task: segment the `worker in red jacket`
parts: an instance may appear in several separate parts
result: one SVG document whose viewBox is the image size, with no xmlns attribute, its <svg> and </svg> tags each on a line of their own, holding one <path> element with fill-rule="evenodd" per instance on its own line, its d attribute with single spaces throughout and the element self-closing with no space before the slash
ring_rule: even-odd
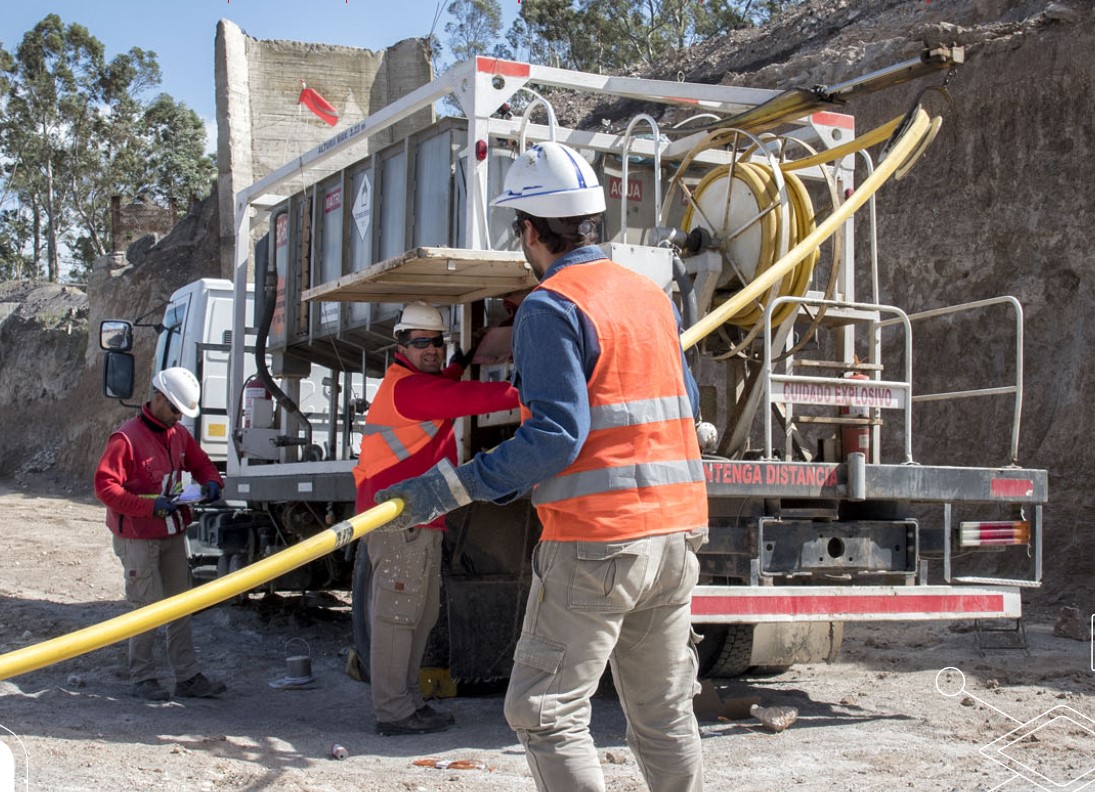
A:
<svg viewBox="0 0 1095 792">
<path fill-rule="evenodd" d="M 443 459 L 455 464 L 457 456 L 453 422 L 455 418 L 517 408 L 517 390 L 508 383 L 460 381 L 470 355 L 457 353 L 448 367 L 442 368 L 447 328 L 438 309 L 420 301 L 406 305 L 395 328 L 396 355 L 369 407 L 358 465 L 355 469 L 358 514 L 376 505 L 375 493 L 400 481 L 421 475 Z M 439 615 L 441 549 L 445 520 L 439 518 L 395 532 L 366 534 L 364 541 L 372 571 L 369 614 L 370 634 L 370 683 L 378 734 L 423 734 L 444 729 L 453 724 L 452 715 L 435 711 L 422 700 L 418 679 L 427 639 Z"/>
<path fill-rule="evenodd" d="M 182 488 L 182 473 L 189 472 L 194 482 L 202 484 L 202 500 L 218 501 L 224 482 L 214 465 L 185 427 L 177 423 L 181 416 L 196 417 L 199 411 L 200 385 L 190 370 L 176 366 L 159 372 L 152 378 L 153 397 L 141 407 L 141 412 L 111 434 L 94 476 L 95 494 L 107 506 L 106 523 L 113 534 L 113 547 L 124 568 L 126 597 L 137 609 L 189 589 L 189 572 L 184 533 L 190 520 L 190 509 L 174 500 Z M 193 646 L 190 617 L 185 616 L 166 625 L 167 656 L 176 680 L 175 695 L 206 698 L 225 692 L 224 682 L 210 680 L 201 673 Z M 153 651 L 155 636 L 154 630 L 130 638 L 128 663 L 133 695 L 150 700 L 167 700 L 171 694 L 159 683 Z"/>
</svg>

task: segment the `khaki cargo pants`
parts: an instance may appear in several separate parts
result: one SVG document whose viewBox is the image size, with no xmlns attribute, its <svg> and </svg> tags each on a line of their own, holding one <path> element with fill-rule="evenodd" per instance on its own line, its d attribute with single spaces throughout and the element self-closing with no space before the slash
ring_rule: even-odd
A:
<svg viewBox="0 0 1095 792">
<path fill-rule="evenodd" d="M 164 539 L 129 539 L 113 536 L 113 548 L 124 568 L 126 598 L 136 609 L 189 590 L 189 568 L 184 535 L 178 534 Z M 177 682 L 189 679 L 200 671 L 193 646 L 190 616 L 186 616 L 166 624 L 167 657 Z M 153 654 L 156 630 L 151 630 L 130 638 L 128 664 L 131 681 L 135 683 L 157 679 L 157 668 Z"/>
<path fill-rule="evenodd" d="M 696 654 L 691 640 L 690 611 L 691 592 L 699 577 L 696 551 L 706 539 L 706 529 L 618 542 L 540 542 L 533 552 L 533 579 L 505 704 L 505 716 L 525 747 L 528 763 L 540 792 L 603 792 L 605 782 L 589 728 L 592 696 L 608 663 L 627 722 L 627 741 L 652 792 L 699 792 L 702 788 L 702 751 L 691 699 L 699 692 Z"/>
<path fill-rule="evenodd" d="M 370 653 L 371 690 L 375 715 L 379 722 L 399 721 L 411 715 L 424 704 L 419 687 L 419 672 L 429 636 L 439 616 L 442 531 L 416 527 L 399 532 L 372 532 L 365 536 L 372 570 L 369 619 L 371 640 Z"/>
</svg>

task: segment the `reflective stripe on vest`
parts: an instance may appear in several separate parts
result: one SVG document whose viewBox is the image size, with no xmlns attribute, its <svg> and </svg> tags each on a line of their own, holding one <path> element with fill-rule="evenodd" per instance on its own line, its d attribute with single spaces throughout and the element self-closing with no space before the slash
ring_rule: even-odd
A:
<svg viewBox="0 0 1095 792">
<path fill-rule="evenodd" d="M 560 475 L 543 483 L 535 490 L 532 500 L 535 506 L 568 499 L 618 490 L 687 483 L 700 483 L 705 481 L 705 473 L 701 460 L 685 459 L 677 461 L 649 462 L 613 468 L 607 468 Z"/>
<path fill-rule="evenodd" d="M 370 435 L 379 434 L 399 461 L 403 461 L 411 456 L 410 452 L 396 434 L 393 426 L 367 425 L 362 430 L 362 435 Z M 418 425 L 431 440 L 440 429 L 435 423 L 428 421 L 422 421 Z"/>
<path fill-rule="evenodd" d="M 687 396 L 645 399 L 597 406 L 590 409 L 591 431 L 626 426 L 672 420 L 691 419 L 693 415 L 691 404 Z"/>
</svg>

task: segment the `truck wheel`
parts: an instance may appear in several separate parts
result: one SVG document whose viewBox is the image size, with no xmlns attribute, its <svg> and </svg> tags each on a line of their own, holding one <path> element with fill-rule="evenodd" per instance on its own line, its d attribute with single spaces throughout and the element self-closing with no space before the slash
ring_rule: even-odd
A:
<svg viewBox="0 0 1095 792">
<path fill-rule="evenodd" d="M 365 541 L 358 539 L 353 572 L 352 583 L 351 616 L 354 645 L 362 675 L 362 681 L 368 684 L 371 678 L 370 661 L 371 638 L 369 624 L 369 613 L 372 569 Z"/>
<path fill-rule="evenodd" d="M 727 624 L 725 625 L 705 625 L 703 632 L 703 641 L 697 646 L 700 662 L 700 676 L 707 678 L 727 678 L 740 676 L 750 667 L 752 654 L 753 638 L 753 625 L 745 624 Z"/>
<path fill-rule="evenodd" d="M 842 644 L 843 622 L 793 622 L 789 623 L 773 623 L 756 625 L 753 637 L 753 665 L 749 672 L 760 675 L 773 675 L 785 672 L 794 664 L 832 662 L 837 659 Z"/>
</svg>

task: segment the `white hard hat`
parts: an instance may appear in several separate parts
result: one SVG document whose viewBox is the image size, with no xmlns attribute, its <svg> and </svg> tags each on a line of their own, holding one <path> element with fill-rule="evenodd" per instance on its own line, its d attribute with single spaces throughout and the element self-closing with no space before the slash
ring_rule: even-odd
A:
<svg viewBox="0 0 1095 792">
<path fill-rule="evenodd" d="M 393 332 L 397 334 L 403 331 L 416 330 L 435 331 L 447 334 L 448 329 L 439 310 L 424 302 L 418 301 L 406 305 L 402 311 Z"/>
<path fill-rule="evenodd" d="M 573 149 L 555 142 L 543 142 L 530 147 L 511 164 L 505 178 L 502 192 L 491 202 L 492 206 L 511 208 L 540 218 L 557 218 L 600 214 L 606 209 L 604 193 L 590 164 Z"/>
<path fill-rule="evenodd" d="M 152 387 L 161 393 L 184 415 L 192 418 L 198 416 L 200 409 L 200 385 L 194 374 L 186 368 L 180 367 L 171 367 L 156 373 L 152 379 Z"/>
</svg>

